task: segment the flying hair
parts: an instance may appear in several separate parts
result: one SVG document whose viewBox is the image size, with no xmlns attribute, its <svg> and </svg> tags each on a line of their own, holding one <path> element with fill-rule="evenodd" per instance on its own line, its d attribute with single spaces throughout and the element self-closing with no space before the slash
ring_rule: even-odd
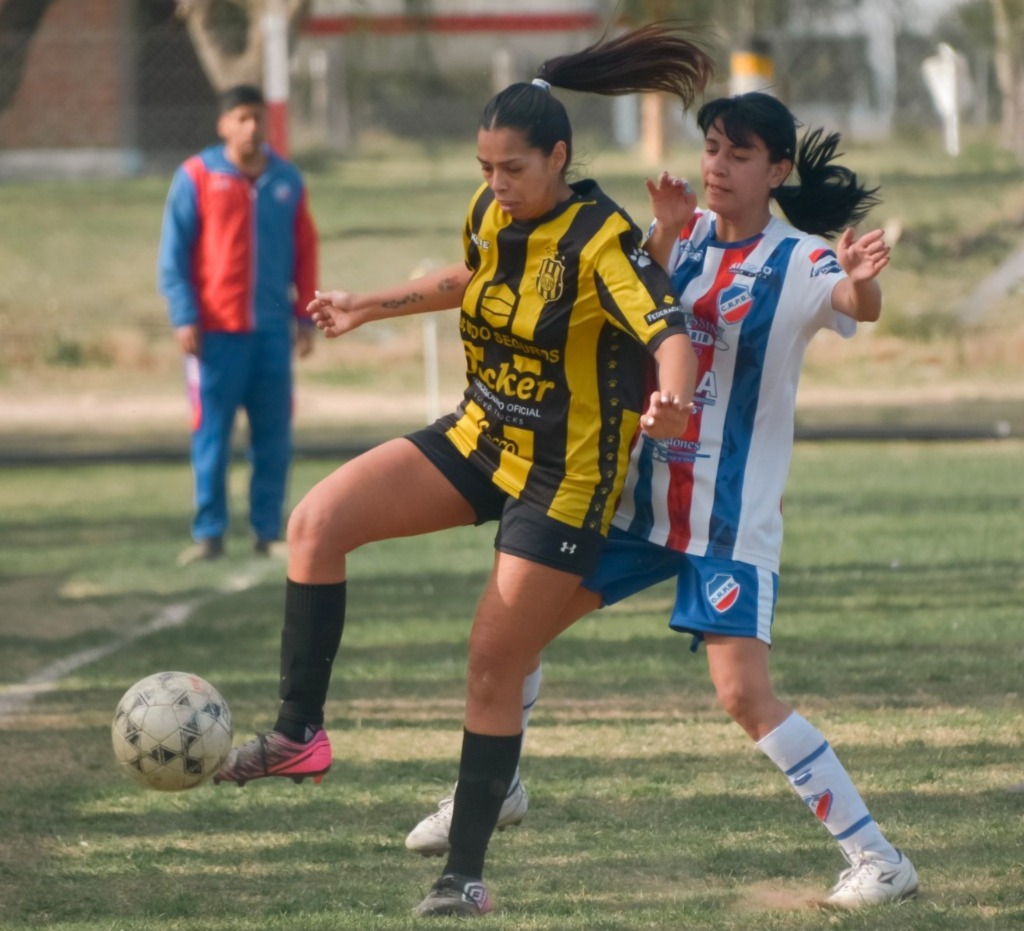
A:
<svg viewBox="0 0 1024 931">
<path fill-rule="evenodd" d="M 836 236 L 846 228 L 862 221 L 874 206 L 881 202 L 877 187 L 869 189 L 859 183 L 856 173 L 844 166 L 832 163 L 843 153 L 836 152 L 841 138 L 839 133 L 824 134 L 824 129 L 818 128 L 805 134 L 798 147 L 795 164 L 800 185 L 783 185 L 774 192 L 775 199 L 790 222 L 799 229 L 829 238 Z"/>
<path fill-rule="evenodd" d="M 556 88 L 613 96 L 661 90 L 679 97 L 688 107 L 713 77 L 714 64 L 711 56 L 677 24 L 666 21 L 642 26 L 613 38 L 602 37 L 598 42 L 578 52 L 549 59 L 541 65 L 532 83 L 514 83 L 494 96 L 483 109 L 479 125 L 486 130 L 511 129 L 521 133 L 528 145 L 549 154 L 558 142 L 564 142 L 567 150 L 566 170 L 572 161 L 572 129 L 565 107 L 549 90 Z"/>
<path fill-rule="evenodd" d="M 611 38 L 606 35 L 581 51 L 548 59 L 538 70 L 536 75 L 555 87 L 612 96 L 655 91 L 661 91 L 679 97 L 687 108 L 713 77 L 714 63 L 710 55 L 681 24 L 671 21 L 659 21 L 642 26 Z"/>
</svg>

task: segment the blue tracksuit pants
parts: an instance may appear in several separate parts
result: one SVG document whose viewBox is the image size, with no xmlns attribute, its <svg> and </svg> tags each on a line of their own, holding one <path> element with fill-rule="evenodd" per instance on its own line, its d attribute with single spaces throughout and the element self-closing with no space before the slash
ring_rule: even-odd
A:
<svg viewBox="0 0 1024 931">
<path fill-rule="evenodd" d="M 191 449 L 194 489 L 193 539 L 200 540 L 225 535 L 228 527 L 228 471 L 230 466 L 233 428 L 237 409 L 245 409 L 249 426 L 248 460 L 251 467 L 249 491 L 249 518 L 253 536 L 267 541 L 281 537 L 288 472 L 292 454 L 292 343 L 290 330 L 267 333 L 203 333 L 200 359 L 189 358 L 187 377 L 193 415 Z"/>
</svg>

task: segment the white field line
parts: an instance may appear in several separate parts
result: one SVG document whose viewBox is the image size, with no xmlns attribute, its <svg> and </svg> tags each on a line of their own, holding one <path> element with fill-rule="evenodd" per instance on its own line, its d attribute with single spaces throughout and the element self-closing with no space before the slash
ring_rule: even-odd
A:
<svg viewBox="0 0 1024 931">
<path fill-rule="evenodd" d="M 168 605 L 146 623 L 114 638 L 106 644 L 77 652 L 57 660 L 18 683 L 0 687 L 0 718 L 20 712 L 38 695 L 53 691 L 64 677 L 83 667 L 114 654 L 133 642 L 163 630 L 181 626 L 201 607 L 224 595 L 252 588 L 268 573 L 268 568 L 258 571 L 250 571 L 230 577 L 206 596 Z"/>
</svg>

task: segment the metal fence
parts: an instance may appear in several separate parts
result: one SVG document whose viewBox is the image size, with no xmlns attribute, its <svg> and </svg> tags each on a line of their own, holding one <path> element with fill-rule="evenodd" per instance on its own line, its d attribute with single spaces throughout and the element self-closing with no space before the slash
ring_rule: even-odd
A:
<svg viewBox="0 0 1024 931">
<path fill-rule="evenodd" d="M 215 95 L 172 0 L 54 0 L 30 42 L 3 41 L 23 54 L 0 54 L 0 173 L 88 170 L 124 173 L 165 167 L 212 138 Z M 291 53 L 289 118 L 293 152 L 314 149 L 342 151 L 357 147 L 367 132 L 385 132 L 408 139 L 465 138 L 472 133 L 478 109 L 496 87 L 531 76 L 542 59 L 580 47 L 597 36 L 601 23 L 560 22 L 552 29 L 466 29 L 464 21 L 383 28 L 370 17 L 353 24 L 316 16 L 300 28 Z M 899 129 L 932 130 L 942 127 L 921 70 L 941 41 L 962 39 L 951 20 L 920 13 L 936 3 L 873 0 L 837 5 L 837 13 L 825 18 L 810 0 L 790 0 L 785 17 L 757 37 L 757 44 L 716 43 L 720 71 L 714 94 L 757 84 L 772 89 L 805 121 L 837 128 L 851 138 L 884 138 Z M 640 132 L 639 103 L 582 98 L 571 103 L 574 125 L 611 145 L 632 146 Z M 965 57 L 969 89 L 966 121 L 991 122 L 991 64 L 982 50 Z M 666 125 L 670 137 L 693 133 L 682 114 L 674 111 Z"/>
</svg>

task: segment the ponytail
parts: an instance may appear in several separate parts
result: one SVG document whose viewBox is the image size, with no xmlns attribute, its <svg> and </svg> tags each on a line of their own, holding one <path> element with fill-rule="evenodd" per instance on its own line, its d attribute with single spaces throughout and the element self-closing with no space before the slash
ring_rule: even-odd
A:
<svg viewBox="0 0 1024 931">
<path fill-rule="evenodd" d="M 795 166 L 799 179 L 799 185 L 783 185 L 776 189 L 773 195 L 787 219 L 796 227 L 806 232 L 831 238 L 847 227 L 858 224 L 880 201 L 877 187 L 869 189 L 858 183 L 857 175 L 851 169 L 831 163 L 838 155 L 836 151 L 841 136 L 836 132 L 825 136 L 820 128 L 807 133 L 801 141 L 796 155 Z"/>
<path fill-rule="evenodd" d="M 572 129 L 565 107 L 550 92 L 552 87 L 612 96 L 643 92 L 662 91 L 678 96 L 687 107 L 713 76 L 713 60 L 707 52 L 671 23 L 659 22 L 637 28 L 611 39 L 605 38 L 578 52 L 549 59 L 541 65 L 533 82 L 512 84 L 490 100 L 481 115 L 480 127 L 489 130 L 508 128 L 520 132 L 529 146 L 549 155 L 556 143 L 563 140 L 567 150 L 566 169 L 572 161 Z"/>
<path fill-rule="evenodd" d="M 538 70 L 538 75 L 553 86 L 575 91 L 596 93 L 611 96 L 645 92 L 660 91 L 678 96 L 687 108 L 713 76 L 714 64 L 708 53 L 670 22 L 656 22 L 635 29 L 611 39 L 605 38 L 578 52 L 549 59 Z"/>
</svg>

